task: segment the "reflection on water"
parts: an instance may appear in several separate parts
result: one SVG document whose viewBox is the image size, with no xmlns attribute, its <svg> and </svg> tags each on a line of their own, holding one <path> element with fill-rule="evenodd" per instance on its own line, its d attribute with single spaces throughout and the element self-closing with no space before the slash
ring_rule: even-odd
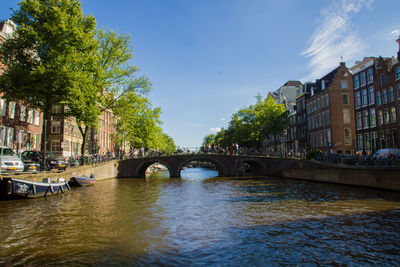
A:
<svg viewBox="0 0 400 267">
<path fill-rule="evenodd" d="M 398 227 L 400 220 L 400 201 L 398 193 L 361 188 L 273 178 L 251 179 L 203 178 L 210 174 L 206 171 L 192 168 L 185 174 L 187 178 L 179 179 L 164 178 L 161 172 L 145 179 L 114 179 L 98 182 L 95 186 L 75 189 L 67 194 L 44 199 L 21 200 L 0 202 L 0 264 L 21 265 L 94 265 L 120 265 L 129 266 L 157 264 L 162 265 L 226 265 L 230 266 L 257 265 L 358 265 L 400 265 L 400 231 Z"/>
</svg>

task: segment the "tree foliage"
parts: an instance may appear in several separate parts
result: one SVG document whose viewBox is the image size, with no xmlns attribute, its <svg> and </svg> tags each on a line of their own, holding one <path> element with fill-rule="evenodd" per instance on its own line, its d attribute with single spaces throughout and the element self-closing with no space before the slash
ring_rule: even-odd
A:
<svg viewBox="0 0 400 267">
<path fill-rule="evenodd" d="M 260 147 L 267 136 L 271 135 L 275 135 L 284 130 L 288 125 L 288 119 L 289 113 L 282 104 L 277 104 L 271 96 L 264 99 L 258 94 L 256 104 L 244 108 L 233 114 L 227 129 L 223 129 L 215 135 L 209 135 L 204 138 L 203 144 L 218 144 L 223 147 L 228 147 L 233 143 L 238 143 L 242 146 L 249 147 Z"/>
<path fill-rule="evenodd" d="M 151 90 L 151 83 L 146 76 L 137 76 L 137 67 L 129 63 L 133 56 L 133 49 L 128 35 L 112 31 L 96 30 L 96 22 L 93 16 L 84 16 L 79 0 L 24 0 L 19 3 L 19 10 L 13 12 L 11 19 L 17 24 L 17 30 L 0 47 L 0 60 L 6 67 L 0 78 L 0 92 L 4 93 L 4 97 L 10 100 L 20 100 L 28 102 L 30 106 L 40 108 L 44 113 L 44 117 L 49 122 L 52 109 L 55 105 L 65 105 L 67 108 L 64 116 L 75 118 L 83 138 L 81 153 L 85 153 L 86 140 L 90 128 L 96 128 L 102 111 L 112 110 L 118 119 L 116 132 L 120 131 L 116 141 L 120 138 L 134 146 L 158 147 L 166 150 L 175 149 L 173 140 L 161 131 L 159 118 L 160 108 L 151 108 L 151 102 L 144 96 Z"/>
<path fill-rule="evenodd" d="M 134 92 L 128 92 L 117 100 L 114 106 L 114 113 L 118 119 L 118 120 L 115 126 L 115 140 L 121 143 L 128 142 L 130 147 L 144 147 L 158 149 L 167 152 L 171 152 L 171 150 L 175 150 L 175 145 L 172 138 L 163 133 L 160 126 L 161 122 L 159 117 L 161 112 L 161 108 L 153 108 L 150 101 L 145 97 Z"/>
<path fill-rule="evenodd" d="M 20 9 L 12 13 L 12 19 L 18 26 L 14 34 L 4 42 L 0 49 L 1 59 L 6 68 L 0 79 L 0 90 L 4 93 L 4 97 L 11 100 L 22 100 L 28 102 L 30 106 L 40 108 L 44 113 L 45 119 L 49 120 L 53 106 L 63 104 L 69 106 L 69 111 L 79 119 L 93 125 L 97 120 L 97 115 L 94 103 L 98 93 L 97 87 L 93 79 L 98 73 L 96 53 L 98 47 L 95 37 L 96 20 L 91 16 L 84 16 L 79 2 L 74 0 L 26 0 L 19 3 Z"/>
</svg>

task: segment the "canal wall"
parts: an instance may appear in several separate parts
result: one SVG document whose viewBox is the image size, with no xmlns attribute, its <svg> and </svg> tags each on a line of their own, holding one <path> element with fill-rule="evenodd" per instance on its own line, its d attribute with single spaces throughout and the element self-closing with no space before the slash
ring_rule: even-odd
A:
<svg viewBox="0 0 400 267">
<path fill-rule="evenodd" d="M 358 186 L 369 187 L 380 189 L 400 191 L 400 168 L 392 167 L 365 167 L 343 166 L 323 164 L 314 161 L 306 160 L 271 158 L 266 158 L 264 167 L 267 171 L 266 176 L 276 176 L 284 178 L 307 180 L 321 182 Z M 3 177 L 11 177 L 35 181 L 40 181 L 46 177 L 50 177 L 53 181 L 60 177 L 68 181 L 71 177 L 84 175 L 89 176 L 93 173 L 98 181 L 106 179 L 115 178 L 119 176 L 119 161 L 110 161 L 105 163 L 94 165 L 70 168 L 62 172 L 54 171 L 35 174 L 7 175 L 3 175 Z"/>
<path fill-rule="evenodd" d="M 363 167 L 354 168 L 350 167 L 334 167 L 328 166 L 324 168 L 314 168 L 310 169 L 306 168 L 299 168 L 283 169 L 278 175 L 282 177 L 287 178 L 307 180 L 340 184 L 369 187 L 380 189 L 393 190 L 400 191 L 400 168 L 385 168 Z"/>
<path fill-rule="evenodd" d="M 76 176 L 80 176 L 84 175 L 89 176 L 92 174 L 94 174 L 96 180 L 98 181 L 117 177 L 118 171 L 118 161 L 111 161 L 103 163 L 94 165 L 88 165 L 77 167 L 71 167 L 66 170 L 61 172 L 59 171 L 53 171 L 37 173 L 38 174 L 32 173 L 28 173 L 16 175 L 2 175 L 3 178 L 10 177 L 27 180 L 34 181 L 42 181 L 43 177 L 44 178 L 50 177 L 54 182 L 58 178 L 63 178 L 67 181 L 72 177 Z"/>
</svg>

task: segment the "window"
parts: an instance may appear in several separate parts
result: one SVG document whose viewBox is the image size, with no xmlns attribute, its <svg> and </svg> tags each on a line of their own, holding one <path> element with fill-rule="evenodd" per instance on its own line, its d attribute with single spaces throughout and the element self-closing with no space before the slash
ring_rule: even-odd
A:
<svg viewBox="0 0 400 267">
<path fill-rule="evenodd" d="M 368 83 L 372 83 L 374 79 L 373 76 L 373 69 L 371 68 L 367 70 L 367 75 Z"/>
<path fill-rule="evenodd" d="M 26 106 L 22 105 L 21 106 L 20 121 L 21 121 L 25 122 L 26 120 Z"/>
<path fill-rule="evenodd" d="M 357 108 L 361 107 L 361 99 L 360 92 L 357 92 L 355 95 L 355 108 Z"/>
<path fill-rule="evenodd" d="M 370 117 L 370 127 L 376 127 L 376 121 L 375 108 L 371 108 L 369 113 Z"/>
<path fill-rule="evenodd" d="M 372 150 L 376 150 L 377 146 L 377 139 L 378 137 L 377 132 L 374 132 L 370 133 L 371 144 L 371 148 Z"/>
<path fill-rule="evenodd" d="M 345 80 L 341 80 L 341 88 L 343 89 L 347 89 L 348 87 L 347 81 Z"/>
<path fill-rule="evenodd" d="M 39 135 L 38 134 L 34 134 L 33 139 L 33 141 L 32 148 L 35 150 L 39 149 L 38 148 Z"/>
<path fill-rule="evenodd" d="M 356 89 L 360 87 L 360 84 L 359 77 L 360 76 L 356 75 L 354 77 L 354 88 Z"/>
<path fill-rule="evenodd" d="M 65 140 L 64 142 L 64 146 L 63 150 L 69 152 L 70 150 L 70 145 L 68 140 Z"/>
<path fill-rule="evenodd" d="M 400 79 L 400 67 L 397 67 L 395 71 L 395 79 L 398 80 Z"/>
<path fill-rule="evenodd" d="M 65 121 L 64 129 L 64 133 L 67 134 L 69 133 L 69 122 Z"/>
<path fill-rule="evenodd" d="M 391 123 L 395 123 L 396 121 L 396 109 L 395 107 L 391 107 L 390 110 L 390 115 Z"/>
<path fill-rule="evenodd" d="M 345 124 L 349 124 L 351 122 L 350 115 L 350 109 L 343 109 L 343 121 Z"/>
<path fill-rule="evenodd" d="M 375 88 L 371 87 L 367 90 L 369 91 L 368 97 L 369 95 L 369 99 L 368 100 L 370 105 L 375 103 L 375 100 L 374 89 Z"/>
<path fill-rule="evenodd" d="M 357 112 L 356 115 L 356 125 L 357 129 L 362 129 L 362 117 L 361 112 Z"/>
<path fill-rule="evenodd" d="M 33 113 L 34 113 L 33 109 L 29 109 L 28 114 L 28 123 L 33 124 Z"/>
<path fill-rule="evenodd" d="M 381 85 L 385 84 L 386 82 L 386 78 L 385 74 L 382 74 L 381 77 Z"/>
<path fill-rule="evenodd" d="M 52 109 L 52 113 L 54 114 L 58 114 L 61 113 L 61 106 L 59 105 L 55 105 Z"/>
<path fill-rule="evenodd" d="M 357 150 L 363 150 L 363 138 L 362 134 L 358 134 L 357 137 Z"/>
<path fill-rule="evenodd" d="M 1 98 L 0 101 L 0 116 L 5 116 L 6 114 L 7 108 L 6 110 L 7 103 L 6 99 Z"/>
<path fill-rule="evenodd" d="M 40 111 L 36 110 L 35 113 L 35 117 L 34 124 L 37 126 L 41 125 L 40 124 Z"/>
<path fill-rule="evenodd" d="M 389 100 L 390 102 L 394 101 L 394 92 L 393 87 L 389 87 L 388 91 L 389 95 Z"/>
<path fill-rule="evenodd" d="M 378 125 L 383 125 L 383 112 L 384 111 L 380 110 L 378 112 Z"/>
<path fill-rule="evenodd" d="M 32 134 L 31 132 L 27 132 L 26 148 L 27 150 L 31 150 L 31 142 Z"/>
<path fill-rule="evenodd" d="M 345 145 L 350 145 L 351 143 L 351 132 L 349 128 L 344 128 L 344 141 Z"/>
<path fill-rule="evenodd" d="M 325 96 L 325 104 L 327 108 L 329 105 L 329 96 L 327 93 Z"/>
<path fill-rule="evenodd" d="M 14 142 L 14 128 L 8 128 L 8 132 L 7 141 L 8 146 L 12 146 L 12 145 Z"/>
<path fill-rule="evenodd" d="M 60 140 L 51 140 L 51 152 L 57 152 L 61 151 Z"/>
<path fill-rule="evenodd" d="M 12 101 L 10 102 L 9 103 L 9 118 L 14 119 L 15 117 L 15 110 L 16 102 Z"/>
<path fill-rule="evenodd" d="M 361 95 L 361 99 L 362 105 L 363 107 L 367 105 L 367 90 L 365 89 L 363 89 Z"/>
<path fill-rule="evenodd" d="M 24 138 L 25 132 L 23 130 L 18 130 L 17 133 L 17 142 L 18 144 L 22 144 L 22 147 L 24 142 Z"/>
<path fill-rule="evenodd" d="M 400 84 L 398 84 L 397 87 L 397 98 L 400 99 Z"/>
<path fill-rule="evenodd" d="M 51 133 L 60 133 L 60 123 L 61 125 L 60 121 L 52 121 L 51 124 Z"/>
<path fill-rule="evenodd" d="M 349 103 L 349 99 L 347 94 L 344 94 L 342 95 L 343 99 L 343 103 L 344 105 L 348 105 Z"/>
<path fill-rule="evenodd" d="M 370 150 L 371 149 L 370 142 L 370 138 L 369 133 L 364 133 L 364 140 L 365 148 L 366 150 Z"/>
<path fill-rule="evenodd" d="M 363 128 L 365 129 L 369 127 L 369 117 L 368 110 L 364 110 L 363 113 Z"/>
<path fill-rule="evenodd" d="M 366 77 L 366 72 L 362 72 L 360 76 L 361 76 L 361 86 L 362 86 L 366 85 L 367 78 Z"/>
<path fill-rule="evenodd" d="M 387 107 L 385 110 L 384 108 L 383 115 L 384 123 L 387 124 L 389 124 L 390 120 L 389 114 L 389 110 Z"/>
<path fill-rule="evenodd" d="M 383 102 L 384 104 L 388 102 L 387 90 L 385 89 L 382 90 L 382 94 Z"/>
<path fill-rule="evenodd" d="M 381 93 L 379 90 L 376 94 L 377 105 L 381 105 L 382 104 L 381 97 Z"/>
</svg>

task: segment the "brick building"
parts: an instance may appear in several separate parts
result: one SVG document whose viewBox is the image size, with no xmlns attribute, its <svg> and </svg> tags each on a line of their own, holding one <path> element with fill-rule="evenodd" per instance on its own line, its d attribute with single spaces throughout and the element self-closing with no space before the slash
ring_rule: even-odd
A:
<svg viewBox="0 0 400 267">
<path fill-rule="evenodd" d="M 47 124 L 47 130 L 48 142 L 46 150 L 65 157 L 77 156 L 81 156 L 81 148 L 83 141 L 82 135 L 74 118 L 64 118 L 63 114 L 65 106 L 54 106 L 52 113 L 52 118 L 51 122 Z M 109 152 L 114 152 L 114 144 L 112 136 L 114 131 L 113 116 L 112 112 L 106 109 L 99 117 L 99 122 L 98 129 L 89 129 L 86 141 L 86 149 L 85 154 L 93 154 L 104 155 Z"/>
<path fill-rule="evenodd" d="M 305 97 L 306 103 L 306 109 L 308 144 L 308 150 L 318 150 L 324 152 L 332 151 L 333 153 L 340 154 L 344 153 L 351 154 L 355 152 L 354 147 L 355 140 L 354 119 L 354 105 L 352 89 L 352 76 L 342 61 L 338 67 L 321 78 L 316 80 L 315 84 L 311 85 L 309 98 Z"/>
<path fill-rule="evenodd" d="M 42 126 L 43 122 L 43 115 L 39 110 L 31 108 L 25 103 L 21 101 L 8 101 L 0 96 L 0 144 L 11 148 L 17 152 L 21 152 L 25 150 L 40 150 Z M 2 43 L 14 32 L 16 25 L 10 20 L 6 20 L 4 21 L 0 21 L 0 43 Z M 0 64 L 0 76 L 4 70 L 4 66 Z"/>
<path fill-rule="evenodd" d="M 306 82 L 308 83 L 303 84 L 301 88 L 298 90 L 296 100 L 296 114 L 297 120 L 296 128 L 297 126 L 296 134 L 296 138 L 298 146 L 298 152 L 302 153 L 308 150 L 308 146 L 307 115 L 306 104 L 311 93 L 311 91 L 316 89 L 316 84 L 311 82 Z"/>
<path fill-rule="evenodd" d="M 400 37 L 397 41 L 399 44 L 399 51 L 396 57 L 387 58 L 379 57 L 368 57 L 351 68 L 354 88 L 356 131 L 357 136 L 356 141 L 357 150 L 372 153 L 381 148 L 398 148 L 400 144 L 399 134 L 400 98 L 400 66 L 399 62 L 400 46 Z"/>
</svg>

